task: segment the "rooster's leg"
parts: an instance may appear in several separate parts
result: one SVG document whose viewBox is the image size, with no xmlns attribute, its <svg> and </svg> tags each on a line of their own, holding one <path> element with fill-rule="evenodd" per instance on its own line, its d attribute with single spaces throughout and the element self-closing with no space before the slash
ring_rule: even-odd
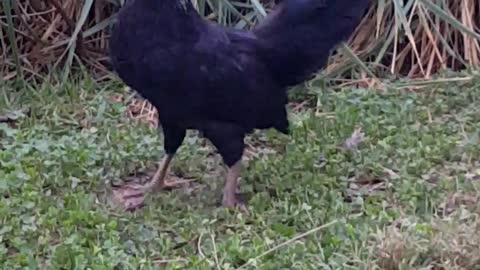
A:
<svg viewBox="0 0 480 270">
<path fill-rule="evenodd" d="M 116 195 L 117 199 L 123 206 L 126 210 L 133 210 L 138 208 L 144 205 L 145 196 L 149 193 L 156 192 L 171 185 L 165 182 L 165 177 L 167 173 L 168 169 L 170 163 L 173 158 L 173 155 L 166 155 L 166 157 L 160 162 L 157 170 L 151 181 L 144 185 L 135 184 L 123 186 L 123 187 L 116 191 Z"/>
<path fill-rule="evenodd" d="M 246 206 L 236 192 L 238 184 L 238 179 L 242 170 L 242 158 L 245 146 L 244 141 L 245 131 L 244 127 L 232 123 L 226 122 L 206 121 L 202 130 L 206 138 L 210 140 L 217 149 L 221 156 L 225 165 L 228 166 L 228 171 L 223 192 L 222 205 L 227 208 L 237 208 L 248 213 Z"/>
<path fill-rule="evenodd" d="M 241 161 L 239 161 L 229 168 L 224 188 L 223 194 L 223 198 L 222 203 L 224 207 L 232 208 L 237 207 L 244 212 L 248 212 L 246 207 L 244 203 L 237 197 L 238 179 L 240 176 L 242 170 L 242 166 Z"/>
<path fill-rule="evenodd" d="M 186 182 L 191 182 L 189 181 L 181 181 L 174 183 L 168 183 L 164 181 L 170 164 L 176 152 L 184 139 L 186 130 L 171 125 L 163 124 L 162 127 L 164 134 L 164 146 L 166 155 L 160 163 L 158 169 L 150 182 L 144 185 L 129 185 L 122 187 L 118 192 L 117 190 L 115 196 L 125 209 L 130 210 L 134 210 L 144 205 L 145 197 L 148 193 L 152 193 L 168 187 L 173 187 Z"/>
<path fill-rule="evenodd" d="M 157 170 L 151 181 L 146 185 L 144 186 L 144 190 L 148 192 L 149 191 L 157 191 L 162 188 L 166 185 L 165 181 L 165 177 L 167 173 L 170 163 L 173 159 L 173 155 L 169 155 L 167 154 L 164 159 L 160 162 Z"/>
</svg>

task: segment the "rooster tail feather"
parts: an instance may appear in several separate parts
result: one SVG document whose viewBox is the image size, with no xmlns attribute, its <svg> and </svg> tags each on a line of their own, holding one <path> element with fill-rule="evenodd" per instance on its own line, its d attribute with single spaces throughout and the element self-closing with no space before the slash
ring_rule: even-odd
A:
<svg viewBox="0 0 480 270">
<path fill-rule="evenodd" d="M 252 30 L 259 40 L 261 49 L 260 56 L 266 64 L 277 83 L 284 87 L 296 85 L 306 80 L 325 65 L 332 50 L 341 42 L 349 38 L 356 28 L 368 6 L 369 0 L 283 0 L 267 19 Z"/>
</svg>

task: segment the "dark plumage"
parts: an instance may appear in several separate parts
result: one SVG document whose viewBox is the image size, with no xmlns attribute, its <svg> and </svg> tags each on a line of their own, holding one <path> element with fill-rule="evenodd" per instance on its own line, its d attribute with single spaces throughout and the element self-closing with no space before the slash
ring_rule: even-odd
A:
<svg viewBox="0 0 480 270">
<path fill-rule="evenodd" d="M 283 133 L 288 134 L 288 122 L 285 106 L 287 102 L 286 88 L 305 81 L 324 65 L 331 50 L 340 42 L 348 38 L 354 30 L 368 4 L 368 0 L 283 0 L 266 20 L 251 31 L 244 31 L 225 28 L 207 21 L 200 17 L 188 0 L 129 0 L 120 12 L 110 42 L 112 64 L 121 79 L 148 100 L 158 109 L 159 118 L 164 134 L 166 157 L 150 186 L 127 193 L 126 198 L 142 195 L 146 188 L 164 185 L 164 177 L 170 161 L 183 140 L 187 129 L 197 129 L 214 144 L 229 168 L 223 202 L 225 206 L 234 206 L 237 202 L 234 193 L 240 170 L 240 162 L 244 148 L 244 136 L 254 129 L 274 128 Z"/>
</svg>

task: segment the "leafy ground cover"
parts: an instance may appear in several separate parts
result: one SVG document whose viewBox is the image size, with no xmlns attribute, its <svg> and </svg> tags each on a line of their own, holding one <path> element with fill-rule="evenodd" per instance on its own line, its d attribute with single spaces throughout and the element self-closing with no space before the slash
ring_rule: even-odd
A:
<svg viewBox="0 0 480 270">
<path fill-rule="evenodd" d="M 257 132 L 248 138 L 247 168 L 241 181 L 241 190 L 249 196 L 250 215 L 218 208 L 225 172 L 218 156 L 204 139 L 192 131 L 181 148 L 170 173 L 170 179 L 181 178 L 194 180 L 180 188 L 150 197 L 146 207 L 134 213 L 123 213 L 111 200 L 112 184 L 148 179 L 162 153 L 161 134 L 154 128 L 125 116 L 133 95 L 115 83 L 98 85 L 88 80 L 59 84 L 46 84 L 14 91 L 11 85 L 3 85 L 0 92 L 0 190 L 0 264 L 5 269 L 324 269 L 474 269 L 480 265 L 480 221 L 478 215 L 480 176 L 480 81 L 473 77 L 460 83 L 444 82 L 430 85 L 417 92 L 393 85 L 384 91 L 372 89 L 324 89 L 313 85 L 294 94 L 294 102 L 291 107 L 292 135 L 288 138 L 271 131 Z"/>
</svg>

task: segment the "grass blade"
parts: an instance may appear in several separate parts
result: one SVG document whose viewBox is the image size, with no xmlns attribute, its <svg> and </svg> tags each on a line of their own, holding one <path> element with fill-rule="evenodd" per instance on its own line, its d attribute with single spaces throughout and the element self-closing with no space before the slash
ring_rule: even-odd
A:
<svg viewBox="0 0 480 270">
<path fill-rule="evenodd" d="M 87 18 L 91 8 L 93 4 L 93 0 L 85 0 L 84 4 L 81 11 L 80 17 L 75 27 L 75 29 L 71 37 L 66 50 L 68 50 L 67 59 L 64 73 L 63 78 L 66 79 L 69 75 L 73 61 L 74 56 L 76 47 L 76 43 L 78 36 L 80 33 L 81 29 L 85 22 Z"/>
<path fill-rule="evenodd" d="M 473 31 L 467 27 L 454 17 L 445 12 L 442 8 L 428 0 L 418 0 L 420 1 L 431 11 L 436 15 L 453 26 L 455 28 L 461 31 L 470 35 L 476 39 L 480 41 L 480 34 Z"/>
<path fill-rule="evenodd" d="M 13 18 L 12 14 L 13 6 L 12 0 L 3 0 L 3 9 L 6 15 L 8 27 L 7 25 L 7 31 L 15 64 L 18 76 L 18 78 L 23 78 L 22 66 L 21 63 L 15 35 L 15 31 L 14 27 Z"/>
</svg>

